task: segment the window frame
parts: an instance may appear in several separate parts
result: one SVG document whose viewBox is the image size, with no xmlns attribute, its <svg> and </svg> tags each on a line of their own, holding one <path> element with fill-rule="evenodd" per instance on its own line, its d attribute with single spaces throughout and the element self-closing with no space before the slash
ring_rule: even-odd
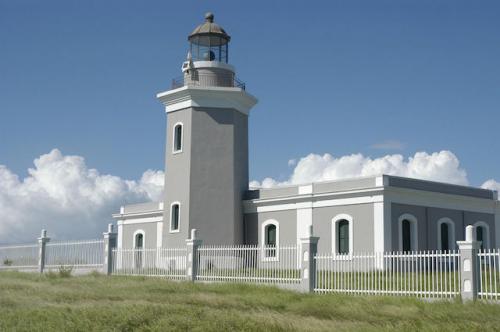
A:
<svg viewBox="0 0 500 332">
<path fill-rule="evenodd" d="M 354 250 L 354 242 L 353 225 L 354 219 L 351 215 L 347 214 L 337 214 L 332 220 L 331 226 L 332 228 L 332 240 L 331 242 L 332 248 L 331 248 L 333 256 L 342 259 L 352 259 L 352 255 Z M 339 222 L 344 220 L 348 222 L 348 230 L 349 252 L 345 254 L 340 254 L 338 251 L 339 240 L 338 238 L 339 234 L 338 227 Z"/>
<path fill-rule="evenodd" d="M 437 225 L 437 246 L 438 250 L 444 250 L 442 245 L 442 234 L 441 228 L 443 223 L 447 224 L 448 228 L 448 241 L 449 249 L 447 250 L 455 250 L 456 248 L 455 231 L 455 224 L 453 220 L 451 218 L 447 217 L 443 217 L 438 220 Z"/>
<path fill-rule="evenodd" d="M 140 255 L 140 268 L 144 268 L 145 261 L 144 258 L 144 253 L 146 242 L 145 230 L 139 229 L 133 233 L 133 267 L 138 269 L 137 265 L 139 257 Z M 142 235 L 142 248 L 137 248 L 137 237 L 138 235 Z"/>
<path fill-rule="evenodd" d="M 279 254 L 280 240 L 279 223 L 277 220 L 273 219 L 269 219 L 262 223 L 261 228 L 261 260 L 264 261 L 279 261 Z M 276 232 L 276 236 L 275 255 L 273 256 L 268 256 L 267 254 L 266 243 L 267 227 L 269 226 L 271 225 L 275 226 Z"/>
<path fill-rule="evenodd" d="M 481 227 L 486 231 L 484 232 L 483 233 L 482 250 L 491 248 L 491 238 L 489 224 L 483 221 L 478 221 L 473 224 L 475 228 L 474 234 L 475 238 L 474 240 L 478 239 L 477 238 L 477 227 Z M 486 239 L 486 241 L 483 240 Z"/>
<path fill-rule="evenodd" d="M 419 244 L 418 241 L 418 219 L 414 215 L 407 213 L 403 213 L 405 214 L 400 215 L 398 219 L 398 231 L 399 247 L 399 251 L 403 252 L 403 221 L 407 219 L 410 223 L 410 234 L 411 240 L 410 247 L 410 252 L 414 251 L 418 251 Z"/>
<path fill-rule="evenodd" d="M 172 154 L 177 154 L 182 153 L 184 144 L 184 126 L 182 122 L 178 122 L 173 125 L 172 144 Z M 180 141 L 180 149 L 176 149 L 177 145 L 177 128 L 179 127 L 181 128 Z"/>
<path fill-rule="evenodd" d="M 181 220 L 181 206 L 180 202 L 176 201 L 175 201 L 170 204 L 169 216 L 170 214 L 169 231 L 171 233 L 178 233 L 180 232 Z M 177 205 L 178 207 L 178 215 L 177 228 L 175 229 L 173 229 L 173 207 Z"/>
</svg>

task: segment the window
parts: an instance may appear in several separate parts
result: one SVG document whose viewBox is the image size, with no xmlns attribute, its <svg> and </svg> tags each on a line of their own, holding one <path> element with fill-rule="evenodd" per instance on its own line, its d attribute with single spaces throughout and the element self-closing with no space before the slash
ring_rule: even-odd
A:
<svg viewBox="0 0 500 332">
<path fill-rule="evenodd" d="M 477 226 L 476 231 L 476 239 L 477 241 L 481 241 L 481 245 L 480 249 L 483 250 L 485 246 L 484 245 L 484 241 L 485 235 L 484 237 L 485 230 L 484 232 L 484 227 L 480 226 Z"/>
<path fill-rule="evenodd" d="M 173 151 L 174 153 L 183 151 L 182 150 L 183 131 L 183 127 L 182 123 L 178 123 L 174 126 L 174 130 L 173 136 L 174 134 L 173 145 Z"/>
<path fill-rule="evenodd" d="M 450 250 L 449 241 L 449 226 L 448 224 L 443 222 L 440 227 L 441 232 L 440 236 L 441 238 L 441 250 L 446 250 L 444 251 Z"/>
<path fill-rule="evenodd" d="M 399 228 L 398 230 L 399 234 L 399 250 L 405 252 L 414 251 L 418 250 L 418 225 L 416 217 L 408 213 L 405 213 L 398 218 Z M 439 233 L 439 227 L 438 230 Z"/>
<path fill-rule="evenodd" d="M 271 219 L 264 222 L 261 227 L 261 235 L 262 251 L 263 249 L 262 256 L 262 260 L 266 261 L 267 260 L 279 260 L 279 250 L 278 252 L 279 244 L 279 223 L 275 220 Z"/>
<path fill-rule="evenodd" d="M 136 233 L 135 245 L 135 249 L 143 249 L 143 245 L 144 235 L 142 233 L 138 233 L 137 235 Z"/>
<path fill-rule="evenodd" d="M 134 233 L 134 265 L 136 269 L 141 269 L 143 266 L 143 259 L 144 239 L 144 232 L 141 230 L 139 230 Z"/>
<path fill-rule="evenodd" d="M 443 217 L 437 221 L 437 249 L 445 251 L 453 250 L 455 247 L 455 225 L 452 219 L 447 217 Z"/>
<path fill-rule="evenodd" d="M 346 220 L 340 220 L 337 224 L 338 228 L 337 233 L 338 238 L 337 241 L 338 245 L 337 252 L 339 254 L 348 254 L 349 252 L 349 222 Z"/>
<path fill-rule="evenodd" d="M 479 221 L 474 224 L 476 231 L 476 239 L 477 241 L 481 241 L 481 245 L 480 250 L 491 248 L 490 243 L 490 239 L 489 226 L 486 222 L 482 221 Z"/>
<path fill-rule="evenodd" d="M 170 228 L 170 232 L 177 232 L 179 231 L 180 217 L 180 204 L 178 203 L 172 203 L 171 208 Z"/>
<path fill-rule="evenodd" d="M 332 219 L 332 254 L 345 255 L 352 254 L 353 250 L 353 217 L 347 214 L 339 214 Z M 350 255 L 341 259 L 351 259 Z"/>
<path fill-rule="evenodd" d="M 272 224 L 269 225 L 265 227 L 265 239 L 266 253 L 266 257 L 276 257 L 276 225 Z"/>
<path fill-rule="evenodd" d="M 409 220 L 405 219 L 402 222 L 402 250 L 405 252 L 411 251 L 412 246 L 411 235 L 411 223 Z"/>
</svg>

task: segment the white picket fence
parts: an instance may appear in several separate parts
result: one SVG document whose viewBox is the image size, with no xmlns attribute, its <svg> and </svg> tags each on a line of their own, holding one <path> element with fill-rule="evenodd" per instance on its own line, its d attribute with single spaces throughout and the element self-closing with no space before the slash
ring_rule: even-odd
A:
<svg viewBox="0 0 500 332">
<path fill-rule="evenodd" d="M 95 240 L 66 241 L 54 242 L 50 242 L 46 244 L 45 267 L 49 269 L 58 268 L 62 266 L 74 269 L 101 269 L 104 263 L 104 242 L 100 239 Z"/>
<path fill-rule="evenodd" d="M 176 280 L 182 280 L 186 279 L 186 262 L 187 248 L 154 248 L 152 249 L 113 249 L 112 254 L 112 274 L 119 275 L 134 275 L 163 277 Z"/>
<path fill-rule="evenodd" d="M 460 257 L 458 251 L 423 251 L 404 253 L 398 252 L 337 255 L 328 254 L 324 255 L 319 254 L 315 257 L 316 267 L 316 277 L 315 292 L 324 293 L 330 292 L 360 294 L 400 295 L 413 296 L 424 298 L 451 298 L 460 294 Z"/>
<path fill-rule="evenodd" d="M 300 282 L 301 278 L 298 253 L 298 246 L 265 247 L 254 245 L 241 245 L 239 246 L 203 246 L 198 249 L 198 271 L 196 279 L 201 281 L 224 282 L 258 283 L 275 284 L 292 284 Z"/>
<path fill-rule="evenodd" d="M 132 275 L 162 277 L 174 280 L 190 280 L 206 282 L 231 282 L 268 284 L 305 291 L 313 291 L 319 293 L 336 293 L 410 296 L 429 299 L 453 298 L 467 292 L 467 287 L 461 288 L 462 279 L 468 278 L 472 270 L 477 272 L 478 289 L 477 294 L 479 299 L 490 301 L 500 301 L 500 249 L 480 250 L 473 259 L 477 265 L 460 265 L 461 259 L 471 260 L 466 251 L 423 251 L 415 252 L 357 253 L 341 255 L 315 253 L 313 265 L 301 245 L 283 245 L 276 247 L 265 247 L 254 245 L 223 246 L 215 245 L 194 245 L 178 248 L 130 249 L 113 248 L 110 254 L 106 249 L 106 238 L 95 240 L 54 242 L 42 241 L 38 244 L 7 246 L 0 247 L 0 270 L 40 271 L 44 268 L 49 270 L 61 267 L 70 267 L 80 273 L 96 270 L 117 275 Z M 315 249 L 308 249 L 314 255 Z"/>
<path fill-rule="evenodd" d="M 0 270 L 8 270 L 12 269 L 21 270 L 34 270 L 38 269 L 39 252 L 39 248 L 38 244 L 29 244 L 27 245 L 22 245 L 8 246 L 0 247 Z"/>
<path fill-rule="evenodd" d="M 486 249 L 482 250 L 478 253 L 479 269 L 479 277 L 480 283 L 478 295 L 479 298 L 487 300 L 493 300 L 498 301 L 500 297 L 500 249 Z"/>
</svg>

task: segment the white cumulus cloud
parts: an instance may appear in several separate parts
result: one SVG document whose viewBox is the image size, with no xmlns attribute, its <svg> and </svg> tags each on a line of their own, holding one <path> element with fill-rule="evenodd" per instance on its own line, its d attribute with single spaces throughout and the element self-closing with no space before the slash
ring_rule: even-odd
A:
<svg viewBox="0 0 500 332">
<path fill-rule="evenodd" d="M 496 180 L 492 179 L 486 181 L 480 186 L 485 189 L 494 190 L 500 192 L 500 182 L 495 181 Z M 500 197 L 499 198 L 500 200 Z"/>
<path fill-rule="evenodd" d="M 442 151 L 430 154 L 425 152 L 418 152 L 413 156 L 406 159 L 400 154 L 393 154 L 373 159 L 360 154 L 353 154 L 347 156 L 335 157 L 327 153 L 322 155 L 316 154 L 310 154 L 299 160 L 288 180 L 280 182 L 270 178 L 266 178 L 260 182 L 255 180 L 249 184 L 253 187 L 259 187 L 268 188 L 283 185 L 298 184 L 343 179 L 348 178 L 386 174 L 458 184 L 463 185 L 468 185 L 467 173 L 460 165 L 458 158 L 451 151 Z"/>
<path fill-rule="evenodd" d="M 112 221 L 111 214 L 118 211 L 120 206 L 129 203 L 160 200 L 162 196 L 164 175 L 162 171 L 147 170 L 138 181 L 126 180 L 116 176 L 99 173 L 96 169 L 88 168 L 83 157 L 78 156 L 64 155 L 56 148 L 49 153 L 45 154 L 34 160 L 34 168 L 29 168 L 27 178 L 21 179 L 4 165 L 0 165 L 0 243 L 31 242 L 38 236 L 41 229 L 46 228 L 52 237 L 60 239 L 71 239 L 100 237 L 107 224 Z"/>
</svg>

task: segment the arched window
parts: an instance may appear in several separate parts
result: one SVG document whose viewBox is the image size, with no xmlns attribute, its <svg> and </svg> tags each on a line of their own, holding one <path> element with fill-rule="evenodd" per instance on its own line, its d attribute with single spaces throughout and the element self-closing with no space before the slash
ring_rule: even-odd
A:
<svg viewBox="0 0 500 332">
<path fill-rule="evenodd" d="M 139 230 L 134 233 L 134 265 L 136 269 L 141 269 L 143 266 L 143 259 L 144 239 L 144 231 L 140 230 Z"/>
<path fill-rule="evenodd" d="M 177 232 L 179 231 L 180 223 L 180 203 L 176 202 L 175 202 L 171 204 L 170 217 L 170 232 Z"/>
<path fill-rule="evenodd" d="M 343 255 L 352 254 L 353 250 L 353 219 L 351 215 L 345 214 L 339 214 L 332 219 L 332 253 L 337 254 Z"/>
<path fill-rule="evenodd" d="M 486 222 L 480 221 L 474 224 L 474 225 L 476 229 L 476 241 L 481 241 L 481 249 L 486 249 L 490 248 L 490 241 L 489 226 Z"/>
<path fill-rule="evenodd" d="M 268 220 L 262 224 L 262 242 L 264 249 L 264 258 L 277 259 L 278 254 L 279 240 L 279 223 L 275 220 Z"/>
<path fill-rule="evenodd" d="M 143 249 L 144 243 L 144 235 L 141 233 L 137 233 L 135 237 L 135 249 Z"/>
<path fill-rule="evenodd" d="M 398 218 L 399 226 L 399 250 L 406 252 L 411 251 L 416 251 L 418 247 L 418 238 L 417 219 L 411 214 L 406 213 L 402 215 Z"/>
<path fill-rule="evenodd" d="M 437 225 L 437 235 L 438 249 L 446 251 L 455 249 L 455 227 L 454 222 L 449 218 L 445 217 L 438 220 Z"/>
<path fill-rule="evenodd" d="M 269 225 L 265 227 L 265 237 L 266 253 L 266 257 L 275 257 L 276 255 L 276 226 L 272 224 Z"/>
<path fill-rule="evenodd" d="M 337 224 L 338 229 L 337 232 L 338 239 L 337 253 L 340 254 L 348 254 L 349 252 L 349 222 L 346 220 L 340 220 Z"/>
<path fill-rule="evenodd" d="M 175 153 L 180 152 L 182 151 L 183 137 L 183 125 L 182 123 L 178 123 L 174 125 L 173 134 L 174 135 L 173 142 L 173 152 Z"/>
</svg>

